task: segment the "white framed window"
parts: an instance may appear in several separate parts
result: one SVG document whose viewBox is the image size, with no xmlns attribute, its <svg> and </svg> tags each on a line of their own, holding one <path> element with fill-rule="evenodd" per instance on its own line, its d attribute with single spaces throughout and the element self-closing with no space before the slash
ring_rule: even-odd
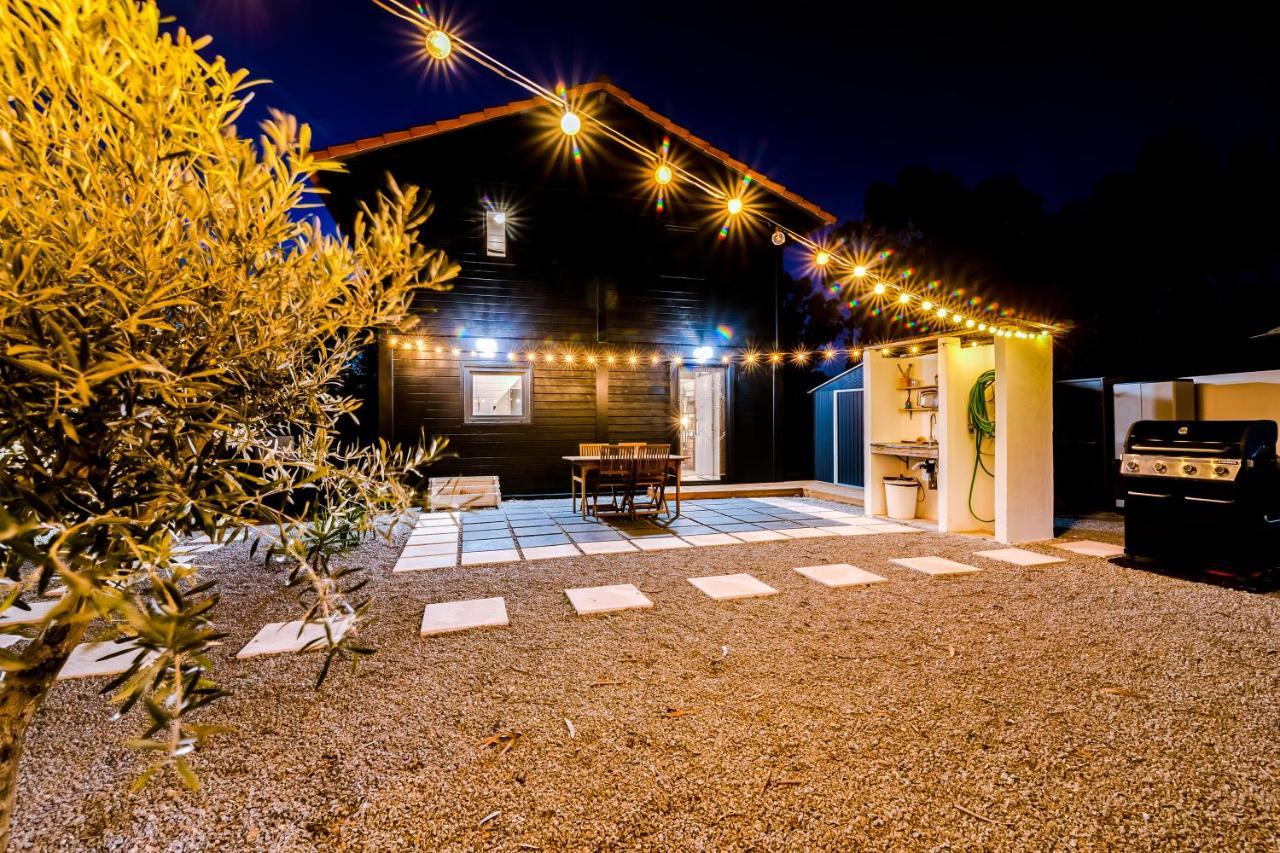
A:
<svg viewBox="0 0 1280 853">
<path fill-rule="evenodd" d="M 532 367 L 501 367 L 464 364 L 461 369 L 463 413 L 465 423 L 530 423 L 532 419 Z"/>
<path fill-rule="evenodd" d="M 486 254 L 491 257 L 507 257 L 507 239 L 506 216 L 504 211 L 485 211 L 485 238 Z"/>
</svg>

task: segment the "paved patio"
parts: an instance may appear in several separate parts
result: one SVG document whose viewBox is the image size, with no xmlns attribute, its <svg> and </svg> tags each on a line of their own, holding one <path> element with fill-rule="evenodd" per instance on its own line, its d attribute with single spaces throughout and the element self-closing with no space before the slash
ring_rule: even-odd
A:
<svg viewBox="0 0 1280 853">
<path fill-rule="evenodd" d="M 424 513 L 419 519 L 396 566 L 396 571 L 412 571 L 469 565 L 574 556 L 580 554 L 608 554 L 736 544 L 828 536 L 918 532 L 918 528 L 862 515 L 861 508 L 835 509 L 804 499 L 766 497 L 714 499 L 685 503 L 683 514 L 671 522 L 652 518 L 633 520 L 623 518 L 583 519 L 580 511 L 575 512 L 569 500 L 512 501 L 500 508 L 461 512 Z"/>
</svg>

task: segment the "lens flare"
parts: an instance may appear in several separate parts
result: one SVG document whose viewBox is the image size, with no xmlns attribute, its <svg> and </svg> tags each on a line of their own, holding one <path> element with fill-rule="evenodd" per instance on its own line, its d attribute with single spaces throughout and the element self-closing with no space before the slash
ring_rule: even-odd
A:
<svg viewBox="0 0 1280 853">
<path fill-rule="evenodd" d="M 742 199 L 738 197 L 734 197 L 729 199 L 727 203 L 727 210 L 730 215 L 737 215 L 741 213 L 743 209 L 743 203 Z"/>
<path fill-rule="evenodd" d="M 662 163 L 657 168 L 654 173 L 654 180 L 660 185 L 664 186 L 670 183 L 673 178 L 673 172 L 669 165 Z"/>
<path fill-rule="evenodd" d="M 569 136 L 573 136 L 579 133 L 581 129 L 581 120 L 578 115 L 571 111 L 566 110 L 560 119 L 560 128 L 563 133 Z"/>
</svg>

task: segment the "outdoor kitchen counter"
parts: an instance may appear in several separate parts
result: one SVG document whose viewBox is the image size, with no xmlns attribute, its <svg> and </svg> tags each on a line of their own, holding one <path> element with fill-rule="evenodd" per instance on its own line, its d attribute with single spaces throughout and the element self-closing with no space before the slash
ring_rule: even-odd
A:
<svg viewBox="0 0 1280 853">
<path fill-rule="evenodd" d="M 902 457 L 935 459 L 939 457 L 938 443 L 888 442 L 872 442 L 869 447 L 872 453 Z"/>
</svg>

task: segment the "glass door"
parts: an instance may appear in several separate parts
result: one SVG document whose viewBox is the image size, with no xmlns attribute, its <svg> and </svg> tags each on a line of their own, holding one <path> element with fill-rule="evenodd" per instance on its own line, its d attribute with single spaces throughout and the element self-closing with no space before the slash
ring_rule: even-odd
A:
<svg viewBox="0 0 1280 853">
<path fill-rule="evenodd" d="M 718 480 L 724 475 L 725 465 L 727 417 L 726 367 L 680 367 L 678 376 L 680 449 L 682 454 L 693 456 L 684 465 L 685 478 L 689 480 Z"/>
</svg>

